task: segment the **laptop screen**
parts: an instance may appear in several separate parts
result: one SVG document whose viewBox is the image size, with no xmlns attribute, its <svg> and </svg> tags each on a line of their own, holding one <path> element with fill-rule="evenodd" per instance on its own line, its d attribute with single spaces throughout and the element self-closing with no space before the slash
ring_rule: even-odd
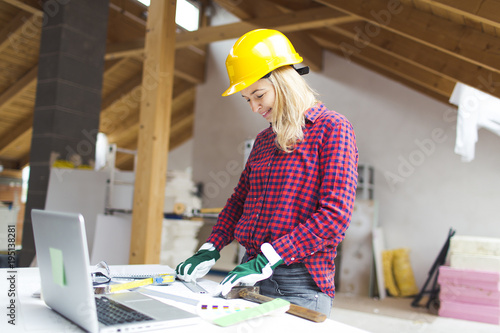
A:
<svg viewBox="0 0 500 333">
<path fill-rule="evenodd" d="M 76 324 L 92 332 L 97 331 L 99 326 L 97 318 L 94 295 L 91 278 L 87 243 L 83 216 L 79 214 L 34 210 L 32 212 L 32 221 L 35 239 L 35 244 L 41 281 L 42 297 L 47 305 Z"/>
</svg>

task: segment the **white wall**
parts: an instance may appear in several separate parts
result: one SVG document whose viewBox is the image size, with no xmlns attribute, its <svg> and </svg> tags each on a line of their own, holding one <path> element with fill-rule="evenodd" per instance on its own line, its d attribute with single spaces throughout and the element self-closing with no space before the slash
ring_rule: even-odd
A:
<svg viewBox="0 0 500 333">
<path fill-rule="evenodd" d="M 309 74 L 306 78 L 321 95 L 320 99 L 330 108 L 346 115 L 355 128 L 361 163 L 374 165 L 376 173 L 375 197 L 379 205 L 379 220 L 384 229 L 386 248 L 410 247 L 413 267 L 419 288 L 423 285 L 429 270 L 444 243 L 450 227 L 457 229 L 457 234 L 500 237 L 500 219 L 497 208 L 500 201 L 500 137 L 484 130 L 480 130 L 475 159 L 470 163 L 463 163 L 454 152 L 456 110 L 453 106 L 441 103 L 335 55 L 325 51 L 323 72 Z M 268 125 L 260 116 L 253 114 L 239 94 L 228 97 L 220 97 L 228 85 L 224 61 L 235 40 L 212 43 L 209 48 L 206 82 L 197 89 L 193 151 L 193 177 L 196 182 L 201 181 L 206 185 L 203 207 L 222 207 L 231 194 L 243 168 L 243 143 Z M 228 14 L 219 11 L 215 22 L 234 19 Z"/>
<path fill-rule="evenodd" d="M 185 170 L 192 167 L 193 163 L 193 153 L 192 155 L 193 147 L 193 139 L 191 139 L 181 145 L 170 151 L 168 155 L 167 166 L 168 170 Z"/>
</svg>

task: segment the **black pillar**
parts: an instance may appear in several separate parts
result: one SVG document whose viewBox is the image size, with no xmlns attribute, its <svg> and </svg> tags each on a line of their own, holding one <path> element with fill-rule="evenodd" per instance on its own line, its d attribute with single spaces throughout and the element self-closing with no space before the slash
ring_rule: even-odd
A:
<svg viewBox="0 0 500 333">
<path fill-rule="evenodd" d="M 32 208 L 44 209 L 45 205 L 51 163 L 55 158 L 70 161 L 79 161 L 85 165 L 93 165 L 95 156 L 95 146 L 99 125 L 99 117 L 101 109 L 101 94 L 107 31 L 109 0 L 66 0 L 52 1 L 43 2 L 44 18 L 41 36 L 38 77 L 30 158 L 30 173 L 23 231 L 22 249 L 20 256 L 20 266 L 29 266 L 35 254 L 31 215 Z"/>
</svg>

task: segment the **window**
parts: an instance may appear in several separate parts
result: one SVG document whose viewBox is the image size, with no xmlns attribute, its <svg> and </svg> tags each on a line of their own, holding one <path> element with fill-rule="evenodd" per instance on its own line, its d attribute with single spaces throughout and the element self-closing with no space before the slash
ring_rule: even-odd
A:
<svg viewBox="0 0 500 333">
<path fill-rule="evenodd" d="M 194 31 L 198 29 L 199 25 L 199 7 L 196 2 L 187 0 L 177 0 L 176 11 L 176 19 L 175 17 L 176 24 L 189 31 Z M 147 6 L 150 4 L 150 0 L 137 0 Z"/>
</svg>

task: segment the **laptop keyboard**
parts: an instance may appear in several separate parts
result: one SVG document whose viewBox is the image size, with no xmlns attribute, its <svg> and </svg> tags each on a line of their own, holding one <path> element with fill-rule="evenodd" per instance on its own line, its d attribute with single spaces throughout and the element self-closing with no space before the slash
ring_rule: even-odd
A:
<svg viewBox="0 0 500 333">
<path fill-rule="evenodd" d="M 101 323 L 107 326 L 111 325 L 147 321 L 154 319 L 115 301 L 106 297 L 97 297 L 96 300 L 96 304 L 98 319 Z"/>
</svg>

